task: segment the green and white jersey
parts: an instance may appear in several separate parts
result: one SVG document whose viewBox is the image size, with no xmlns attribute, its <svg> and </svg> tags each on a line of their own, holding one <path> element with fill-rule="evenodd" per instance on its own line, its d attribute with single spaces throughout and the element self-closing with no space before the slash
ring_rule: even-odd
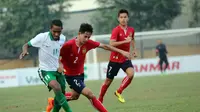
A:
<svg viewBox="0 0 200 112">
<path fill-rule="evenodd" d="M 50 71 L 57 71 L 57 70 L 59 66 L 59 59 L 60 49 L 64 43 L 66 39 L 66 38 L 62 33 L 60 36 L 60 40 L 56 41 L 53 38 L 51 33 L 49 32 L 44 32 L 46 33 L 41 33 L 36 36 L 28 42 L 28 45 L 31 46 L 39 48 L 39 67 L 41 70 Z"/>
</svg>

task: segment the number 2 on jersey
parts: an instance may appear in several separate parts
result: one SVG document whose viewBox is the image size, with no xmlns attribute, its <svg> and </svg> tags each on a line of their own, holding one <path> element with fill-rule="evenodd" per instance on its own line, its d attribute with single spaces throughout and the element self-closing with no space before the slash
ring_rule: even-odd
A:
<svg viewBox="0 0 200 112">
<path fill-rule="evenodd" d="M 78 57 L 75 57 L 74 63 L 77 63 L 78 59 Z"/>
</svg>

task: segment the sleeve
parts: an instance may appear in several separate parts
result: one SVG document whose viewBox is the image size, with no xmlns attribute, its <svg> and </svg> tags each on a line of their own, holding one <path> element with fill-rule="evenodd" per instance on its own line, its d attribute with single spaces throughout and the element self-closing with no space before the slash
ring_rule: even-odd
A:
<svg viewBox="0 0 200 112">
<path fill-rule="evenodd" d="M 157 45 L 155 50 L 157 54 L 159 52 L 158 47 Z"/>
<path fill-rule="evenodd" d="M 97 42 L 92 40 L 88 40 L 89 47 L 88 45 L 90 51 L 90 49 L 93 49 L 100 46 L 100 42 Z"/>
<path fill-rule="evenodd" d="M 118 30 L 119 29 L 115 28 L 112 30 L 112 32 L 110 40 L 117 40 L 118 34 Z"/>
<path fill-rule="evenodd" d="M 37 35 L 28 42 L 29 47 L 30 46 L 37 47 L 41 47 L 43 43 L 44 39 L 44 37 L 42 33 L 41 33 Z"/>
</svg>

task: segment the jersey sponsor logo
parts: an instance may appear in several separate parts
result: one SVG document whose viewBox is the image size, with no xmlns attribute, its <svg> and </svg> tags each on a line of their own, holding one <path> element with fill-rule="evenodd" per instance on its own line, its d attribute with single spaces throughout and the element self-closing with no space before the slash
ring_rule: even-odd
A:
<svg viewBox="0 0 200 112">
<path fill-rule="evenodd" d="M 46 47 L 50 47 L 50 45 L 45 45 L 45 44 L 42 46 Z"/>
<path fill-rule="evenodd" d="M 82 53 L 85 54 L 87 50 L 85 47 L 82 49 Z"/>
</svg>

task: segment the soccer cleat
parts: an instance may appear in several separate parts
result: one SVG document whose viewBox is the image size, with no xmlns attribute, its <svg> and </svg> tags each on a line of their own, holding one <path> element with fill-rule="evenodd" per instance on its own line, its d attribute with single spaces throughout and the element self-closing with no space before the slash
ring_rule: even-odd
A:
<svg viewBox="0 0 200 112">
<path fill-rule="evenodd" d="M 52 109 L 54 105 L 53 106 L 54 100 L 54 98 L 48 98 L 48 104 L 46 108 L 46 112 L 51 112 Z"/>
<path fill-rule="evenodd" d="M 125 103 L 125 100 L 121 94 L 116 91 L 114 94 L 118 97 L 118 99 L 121 103 Z"/>
</svg>

